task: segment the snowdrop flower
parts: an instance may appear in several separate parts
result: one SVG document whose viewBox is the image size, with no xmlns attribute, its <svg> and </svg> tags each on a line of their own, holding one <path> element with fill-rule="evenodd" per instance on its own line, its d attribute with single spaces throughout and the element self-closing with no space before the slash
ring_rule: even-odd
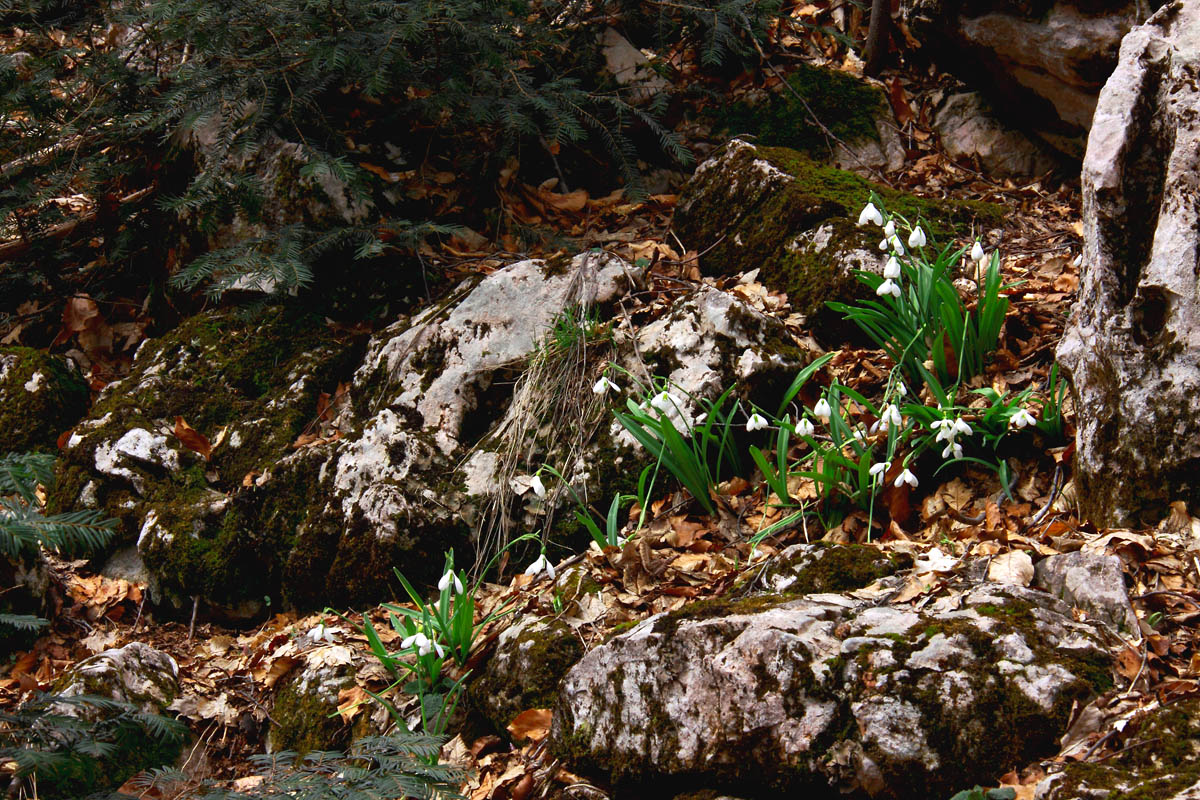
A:
<svg viewBox="0 0 1200 800">
<path fill-rule="evenodd" d="M 876 225 L 883 225 L 884 221 L 881 213 L 870 201 L 862 210 L 858 219 L 857 225 L 861 227 L 867 223 L 872 222 Z"/>
<path fill-rule="evenodd" d="M 874 435 L 880 430 L 881 424 L 881 420 L 877 420 L 871 424 L 868 429 L 868 435 Z"/>
<path fill-rule="evenodd" d="M 855 430 L 853 433 L 853 437 L 856 441 L 861 442 L 865 439 L 864 434 L 861 430 Z"/>
<path fill-rule="evenodd" d="M 401 650 L 416 647 L 420 655 L 426 655 L 432 650 L 432 644 L 423 632 L 419 631 L 401 640 Z"/>
<path fill-rule="evenodd" d="M 946 418 L 941 418 L 930 423 L 930 430 L 939 430 L 953 428 L 954 423 L 953 420 Z"/>
<path fill-rule="evenodd" d="M 919 225 L 912 230 L 908 239 L 908 244 L 910 248 L 924 247 L 927 243 L 926 235 Z"/>
<path fill-rule="evenodd" d="M 524 574 L 535 579 L 543 572 L 549 580 L 553 581 L 555 577 L 555 569 L 543 552 L 539 557 L 524 570 Z"/>
<path fill-rule="evenodd" d="M 658 394 L 650 401 L 650 406 L 665 414 L 678 409 L 680 404 L 678 400 L 667 391 L 663 391 Z"/>
<path fill-rule="evenodd" d="M 901 267 L 895 256 L 889 256 L 883 270 L 883 275 L 885 279 L 893 280 L 901 277 Z"/>
<path fill-rule="evenodd" d="M 897 298 L 901 297 L 902 292 L 899 285 L 890 278 L 887 278 L 876 290 L 876 294 L 881 297 L 889 294 Z"/>
<path fill-rule="evenodd" d="M 976 240 L 970 252 L 970 258 L 978 263 L 983 260 L 985 256 L 984 250 L 980 242 Z"/>
<path fill-rule="evenodd" d="M 918 481 L 915 475 L 906 467 L 893 483 L 894 487 L 898 488 L 903 484 L 907 484 L 912 488 L 916 489 L 918 485 Z"/>
<path fill-rule="evenodd" d="M 888 238 L 885 238 L 881 240 L 878 246 L 878 250 L 886 252 L 888 250 L 889 242 Z"/>
<path fill-rule="evenodd" d="M 896 254 L 902 257 L 905 255 L 905 250 L 901 241 L 897 236 L 893 235 L 887 240 Z"/>
<path fill-rule="evenodd" d="M 905 397 L 908 392 L 907 388 L 903 381 L 898 381 L 895 385 L 895 389 L 901 397 Z"/>
<path fill-rule="evenodd" d="M 309 631 L 308 630 L 307 636 L 314 644 L 323 641 L 329 644 L 334 643 L 334 630 L 326 626 L 324 622 L 320 622 Z"/>
<path fill-rule="evenodd" d="M 890 467 L 891 465 L 890 461 L 884 461 L 872 465 L 869 469 L 869 473 L 873 478 L 877 482 L 881 481 L 884 475 Z"/>
<path fill-rule="evenodd" d="M 614 390 L 619 391 L 619 386 L 604 375 L 593 385 L 593 393 L 599 395 L 605 394 L 610 390 Z"/>
<path fill-rule="evenodd" d="M 464 591 L 463 585 L 459 577 L 451 570 L 448 570 L 442 577 L 438 584 L 439 591 L 446 591 L 447 588 L 453 585 L 455 593 L 461 595 Z"/>
<path fill-rule="evenodd" d="M 769 424 L 766 419 L 756 412 L 755 411 L 750 417 L 746 424 L 746 432 L 752 432 L 768 428 Z"/>
<path fill-rule="evenodd" d="M 973 434 L 973 430 L 969 423 L 959 417 L 954 420 L 952 428 L 956 435 L 963 435 L 970 436 Z"/>
<path fill-rule="evenodd" d="M 801 436 L 805 436 L 810 437 L 814 435 L 815 431 L 813 423 L 807 418 L 802 418 L 799 422 L 796 428 L 797 433 Z"/>
<path fill-rule="evenodd" d="M 900 427 L 903 423 L 903 419 L 899 410 L 896 405 L 890 403 L 884 411 L 881 420 L 896 427 Z"/>
<path fill-rule="evenodd" d="M 1026 409 L 1018 409 L 1010 418 L 1009 422 L 1010 426 L 1014 426 L 1018 428 L 1022 428 L 1037 424 L 1035 419 Z"/>
<path fill-rule="evenodd" d="M 530 482 L 530 486 L 538 498 L 545 499 L 547 495 L 546 489 L 539 475 L 534 474 Z"/>
<path fill-rule="evenodd" d="M 962 445 L 955 442 L 950 442 L 942 452 L 942 458 L 949 458 L 952 453 L 954 458 L 961 458 L 963 453 Z"/>
<path fill-rule="evenodd" d="M 889 220 L 884 227 L 884 231 L 885 237 L 890 239 L 895 236 L 896 231 L 896 227 L 894 221 Z"/>
<path fill-rule="evenodd" d="M 952 426 L 944 426 L 939 429 L 937 434 L 935 437 L 935 442 L 939 442 L 944 441 L 949 443 L 953 443 L 957 435 Z"/>
<path fill-rule="evenodd" d="M 813 409 L 813 414 L 824 424 L 828 424 L 832 413 L 831 407 L 825 398 L 821 398 L 815 405 Z"/>
</svg>

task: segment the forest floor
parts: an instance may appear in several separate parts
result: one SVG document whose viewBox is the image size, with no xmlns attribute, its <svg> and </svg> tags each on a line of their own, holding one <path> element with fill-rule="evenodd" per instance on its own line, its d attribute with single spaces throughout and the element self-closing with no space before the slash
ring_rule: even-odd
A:
<svg viewBox="0 0 1200 800">
<path fill-rule="evenodd" d="M 853 515 L 824 539 L 860 543 L 928 558 L 933 547 L 948 559 L 947 568 L 914 575 L 903 596 L 916 605 L 965 586 L 952 566 L 981 555 L 1003 564 L 1006 554 L 1023 549 L 1039 557 L 1086 547 L 1116 553 L 1125 565 L 1131 597 L 1148 633 L 1121 653 L 1118 669 L 1125 682 L 1101 703 L 1114 716 L 1155 701 L 1200 694 L 1200 651 L 1191 625 L 1200 607 L 1200 563 L 1190 544 L 1200 525 L 1177 503 L 1157 529 L 1097 531 L 1074 514 L 1068 446 L 1015 458 L 1014 500 L 1005 499 L 995 475 L 969 468 L 927 494 L 911 531 L 893 525 L 880 535 Z M 55 562 L 58 610 L 52 627 L 0 676 L 0 705 L 14 705 L 34 689 L 46 689 L 72 664 L 105 648 L 141 640 L 172 655 L 179 664 L 183 696 L 194 738 L 186 771 L 197 779 L 241 780 L 251 773 L 247 757 L 264 749 L 258 728 L 238 724 L 246 712 L 269 721 L 271 688 L 296 662 L 305 645 L 301 636 L 324 623 L 336 642 L 367 653 L 363 632 L 335 615 L 281 613 L 251 630 L 226 629 L 205 620 L 162 621 L 150 613 L 144 587 L 87 573 L 87 561 Z M 921 72 L 891 71 L 882 76 L 910 156 L 903 171 L 883 177 L 894 187 L 925 196 L 988 200 L 1008 210 L 999 250 L 1011 305 L 999 351 L 983 382 L 1003 393 L 1044 384 L 1075 293 L 1082 228 L 1077 181 L 1052 175 L 1022 183 L 993 179 L 947 157 L 928 125 L 931 97 L 953 79 Z M 798 528 L 751 549 L 743 537 L 724 536 L 724 520 L 691 511 L 665 496 L 656 500 L 648 530 L 631 557 L 592 549 L 573 559 L 602 590 L 574 615 L 586 618 L 578 630 L 589 645 L 601 642 L 618 626 L 725 592 L 744 569 L 810 534 Z M 681 292 L 701 282 L 727 289 L 795 328 L 786 300 L 743 276 L 700 278 L 693 253 L 681 252 L 668 230 L 676 195 L 668 192 L 630 203 L 618 194 L 575 202 L 542 187 L 514 185 L 507 188 L 506 205 L 519 222 L 550 227 L 582 246 L 600 246 L 628 259 L 648 258 L 653 264 L 646 289 L 630 300 L 648 319 L 666 310 Z M 560 767 L 543 745 L 550 711 L 530 708 L 511 732 L 515 745 L 495 735 L 456 736 L 444 748 L 445 759 L 467 766 L 472 776 L 462 792 L 473 800 L 556 796 L 584 780 Z M 1098 724 L 1074 727 L 1058 755 L 996 778 L 1026 799 L 1052 760 L 1100 759 L 1114 750 Z M 511 261 L 516 242 L 485 243 L 451 240 L 426 252 L 430 266 L 456 276 L 489 271 Z M 481 612 L 509 606 L 521 614 L 555 615 L 555 601 L 547 585 L 519 575 L 501 584 L 484 584 L 478 599 Z M 882 352 L 846 347 L 830 363 L 834 376 L 851 387 L 875 387 L 888 366 Z M 747 533 L 779 518 L 747 480 L 724 488 Z M 368 674 L 357 691 L 344 692 L 344 719 L 363 713 L 360 702 L 380 685 Z M 747 75 L 730 89 L 734 96 L 772 79 Z M 701 151 L 716 143 L 709 131 L 687 131 Z M 488 648 L 511 615 L 485 630 L 481 639 Z M 379 629 L 388 628 L 384 612 L 369 612 Z"/>
</svg>

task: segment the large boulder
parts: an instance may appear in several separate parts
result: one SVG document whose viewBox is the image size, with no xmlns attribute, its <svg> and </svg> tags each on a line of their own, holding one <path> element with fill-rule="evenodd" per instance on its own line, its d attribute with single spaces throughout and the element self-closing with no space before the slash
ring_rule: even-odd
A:
<svg viewBox="0 0 1200 800">
<path fill-rule="evenodd" d="M 906 9 L 908 24 L 926 52 L 973 87 L 983 91 L 1007 122 L 1036 134 L 1061 152 L 1075 158 L 1080 158 L 1100 90 L 1116 65 L 1121 38 L 1144 17 L 1145 4 L 1130 0 L 1040 0 L 1034 3 L 1011 0 L 988 4 L 973 0 L 917 0 Z"/>
<path fill-rule="evenodd" d="M 1181 0 L 1162 9 L 1146 24 L 1131 31 L 1122 44 L 1120 63 L 1102 92 L 1088 144 L 1082 175 L 1084 248 L 1078 301 L 1057 356 L 1072 378 L 1078 414 L 1075 468 L 1077 495 L 1083 513 L 1099 525 L 1128 526 L 1163 518 L 1171 501 L 1200 502 L 1200 299 L 1196 291 L 1196 266 L 1200 258 L 1197 200 L 1200 195 L 1200 92 L 1195 75 L 1200 68 L 1200 2 Z"/>
<path fill-rule="evenodd" d="M 996 117 L 990 106 L 979 92 L 955 92 L 943 98 L 934 111 L 933 122 L 947 156 L 975 161 L 985 173 L 994 177 L 1028 177 L 1040 175 L 1053 169 L 1058 161 L 1046 151 L 1045 147 L 1018 130 L 1011 128 Z"/>
<path fill-rule="evenodd" d="M 899 213 L 913 222 L 924 221 L 933 237 L 942 241 L 966 232 L 971 222 L 995 225 L 1001 218 L 998 208 L 981 203 L 924 200 L 871 183 L 849 172 L 818 164 L 793 149 L 756 146 L 736 138 L 699 167 L 682 192 L 671 227 L 686 247 L 700 252 L 700 272 L 709 275 L 727 275 L 759 269 L 758 279 L 771 290 L 785 292 L 794 310 L 807 317 L 811 327 L 833 341 L 854 327 L 824 305 L 829 300 L 846 301 L 863 295 L 864 289 L 854 276 L 857 270 L 882 272 L 885 257 L 878 248 L 881 232 L 876 226 L 857 227 L 857 215 L 875 191 L 891 212 Z"/>
<path fill-rule="evenodd" d="M 0 347 L 0 432 L 0 453 L 33 451 L 54 452 L 57 437 L 82 417 L 89 401 L 89 392 L 74 362 L 25 347 Z"/>
<path fill-rule="evenodd" d="M 878 604 L 847 594 L 815 594 L 793 599 L 762 595 L 737 601 L 710 601 L 651 618 L 586 655 L 565 677 L 555 712 L 551 745 L 573 770 L 612 781 L 620 794 L 645 797 L 664 786 L 735 791 L 741 797 L 771 797 L 800 792 L 813 797 L 938 797 L 994 777 L 1054 750 L 1075 704 L 1111 687 L 1106 631 L 1073 621 L 1068 606 L 1044 593 L 1018 587 L 986 583 L 918 610 Z"/>
</svg>

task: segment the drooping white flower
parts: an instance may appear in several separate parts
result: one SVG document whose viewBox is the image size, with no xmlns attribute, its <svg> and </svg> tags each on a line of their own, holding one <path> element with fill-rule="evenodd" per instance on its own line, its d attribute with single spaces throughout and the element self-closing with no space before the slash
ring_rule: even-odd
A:
<svg viewBox="0 0 1200 800">
<path fill-rule="evenodd" d="M 983 260 L 985 256 L 985 253 L 980 241 L 976 240 L 970 252 L 970 258 L 978 263 Z"/>
<path fill-rule="evenodd" d="M 896 254 L 902 257 L 905 255 L 905 251 L 904 246 L 898 236 L 892 235 L 888 240 L 889 244 Z"/>
<path fill-rule="evenodd" d="M 828 424 L 832 413 L 831 406 L 824 397 L 818 400 L 813 409 L 813 414 L 824 424 Z"/>
<path fill-rule="evenodd" d="M 530 486 L 538 498 L 543 499 L 547 498 L 547 491 L 539 475 L 535 474 L 530 481 Z"/>
<path fill-rule="evenodd" d="M 861 442 L 863 441 L 865 437 L 863 432 L 860 430 L 855 430 L 853 433 L 853 437 L 856 441 Z"/>
<path fill-rule="evenodd" d="M 1022 408 L 1017 410 L 1009 419 L 1010 426 L 1022 429 L 1036 424 L 1036 419 L 1026 410 Z"/>
<path fill-rule="evenodd" d="M 881 297 L 889 294 L 897 298 L 901 297 L 902 291 L 899 285 L 889 277 L 876 289 L 876 294 Z"/>
<path fill-rule="evenodd" d="M 898 407 L 894 404 L 889 404 L 884 411 L 882 417 L 882 421 L 899 428 L 903 423 L 903 419 Z"/>
<path fill-rule="evenodd" d="M 896 391 L 901 397 L 905 397 L 908 392 L 907 388 L 903 381 L 898 381 L 895 386 Z"/>
<path fill-rule="evenodd" d="M 603 376 L 593 385 L 593 393 L 599 395 L 604 394 L 611 390 L 619 391 L 619 386 L 608 378 L 607 376 Z"/>
<path fill-rule="evenodd" d="M 955 440 L 957 434 L 956 433 L 952 426 L 943 426 L 938 431 L 935 437 L 935 442 L 941 442 L 943 441 L 951 443 Z"/>
<path fill-rule="evenodd" d="M 652 398 L 650 402 L 651 406 L 664 414 L 668 414 L 679 409 L 680 403 L 675 397 L 668 392 L 664 390 Z"/>
<path fill-rule="evenodd" d="M 549 580 L 554 580 L 556 570 L 543 552 L 539 557 L 524 570 L 524 574 L 536 579 L 540 575 L 544 573 Z"/>
<path fill-rule="evenodd" d="M 942 458 L 949 458 L 952 453 L 954 458 L 961 458 L 963 453 L 962 445 L 955 442 L 950 442 L 942 452 Z"/>
<path fill-rule="evenodd" d="M 802 418 L 797 425 L 796 430 L 799 435 L 809 437 L 814 436 L 815 428 L 812 422 L 807 418 Z"/>
<path fill-rule="evenodd" d="M 891 465 L 890 461 L 883 461 L 872 465 L 869 469 L 869 473 L 873 478 L 877 482 L 881 481 Z"/>
<path fill-rule="evenodd" d="M 907 484 L 912 488 L 917 488 L 918 484 L 918 480 L 914 474 L 906 467 L 893 483 L 894 487 L 898 488 L 903 484 Z"/>
<path fill-rule="evenodd" d="M 427 654 L 430 646 L 430 641 L 423 632 L 419 631 L 401 640 L 401 650 L 417 647 L 421 655 Z"/>
<path fill-rule="evenodd" d="M 884 233 L 885 237 L 889 238 L 894 237 L 896 232 L 896 228 L 895 224 L 893 220 L 889 220 L 884 227 Z"/>
<path fill-rule="evenodd" d="M 459 577 L 451 570 L 447 570 L 438 583 L 438 587 L 439 591 L 445 591 L 448 587 L 453 586 L 455 594 L 461 594 L 465 591 L 463 585 Z"/>
<path fill-rule="evenodd" d="M 857 225 L 862 226 L 870 222 L 876 225 L 883 225 L 884 221 L 881 213 L 870 201 L 862 210 L 858 219 Z"/>
<path fill-rule="evenodd" d="M 933 430 L 952 429 L 954 425 L 954 421 L 947 418 L 939 418 L 930 423 L 930 429 Z"/>
<path fill-rule="evenodd" d="M 878 246 L 878 250 L 886 252 L 889 246 L 889 241 L 886 237 L 881 240 Z"/>
<path fill-rule="evenodd" d="M 962 435 L 969 436 L 973 435 L 973 428 L 963 418 L 959 417 L 953 421 L 953 429 L 956 435 Z"/>
<path fill-rule="evenodd" d="M 924 247 L 927 243 L 926 235 L 919 225 L 914 227 L 908 238 L 908 244 L 910 248 Z"/>
<path fill-rule="evenodd" d="M 746 424 L 746 432 L 752 432 L 769 428 L 769 423 L 765 418 L 756 412 L 751 415 Z"/>
<path fill-rule="evenodd" d="M 323 641 L 328 644 L 334 643 L 334 629 L 329 628 L 324 622 L 321 622 L 308 631 L 307 636 L 310 640 L 316 643 Z"/>
<path fill-rule="evenodd" d="M 901 274 L 901 267 L 895 256 L 889 256 L 882 273 L 885 279 L 894 280 L 900 278 Z"/>
</svg>

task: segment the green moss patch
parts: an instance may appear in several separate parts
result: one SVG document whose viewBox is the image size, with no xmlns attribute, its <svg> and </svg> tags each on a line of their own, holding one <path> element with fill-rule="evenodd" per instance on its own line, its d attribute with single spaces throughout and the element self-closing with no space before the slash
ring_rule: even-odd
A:
<svg viewBox="0 0 1200 800">
<path fill-rule="evenodd" d="M 469 696 L 472 706 L 486 716 L 497 731 L 503 734 L 513 718 L 523 711 L 536 708 L 553 708 L 560 682 L 569 669 L 585 654 L 579 636 L 560 619 L 528 624 L 492 658 L 482 675 L 469 686 Z"/>
<path fill-rule="evenodd" d="M 792 148 L 817 157 L 829 154 L 829 143 L 825 134 L 813 121 L 814 115 L 838 140 L 856 142 L 865 139 L 878 140 L 875 118 L 887 111 L 885 98 L 881 89 L 844 72 L 802 65 L 786 79 L 789 87 L 781 87 L 757 102 L 740 102 L 732 105 L 716 119 L 716 128 L 732 135 L 751 134 L 760 145 Z"/>
<path fill-rule="evenodd" d="M 57 436 L 76 423 L 85 413 L 89 399 L 89 390 L 78 371 L 62 359 L 35 349 L 23 347 L 0 347 L 0 452 L 55 452 Z"/>
</svg>

